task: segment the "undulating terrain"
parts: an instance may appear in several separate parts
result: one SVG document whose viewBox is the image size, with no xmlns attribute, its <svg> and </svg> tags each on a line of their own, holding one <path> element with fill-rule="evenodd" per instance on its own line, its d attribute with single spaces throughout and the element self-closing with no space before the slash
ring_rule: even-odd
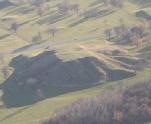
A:
<svg viewBox="0 0 151 124">
<path fill-rule="evenodd" d="M 0 0 L 0 124 L 40 124 L 51 117 L 56 116 L 63 107 L 80 99 L 93 97 L 108 90 L 113 91 L 111 90 L 117 87 L 128 87 L 136 84 L 139 82 L 145 82 L 151 79 L 151 0 Z M 57 123 L 49 123 L 53 124 Z"/>
</svg>

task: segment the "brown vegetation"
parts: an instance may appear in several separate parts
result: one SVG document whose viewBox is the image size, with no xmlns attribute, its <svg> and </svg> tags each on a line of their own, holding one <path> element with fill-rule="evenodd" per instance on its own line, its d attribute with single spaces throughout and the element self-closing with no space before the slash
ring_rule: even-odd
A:
<svg viewBox="0 0 151 124">
<path fill-rule="evenodd" d="M 95 98 L 89 99 L 80 100 L 66 107 L 58 114 L 53 118 L 43 124 L 142 124 L 147 123 L 151 121 L 151 95 L 150 97 L 151 91 L 151 85 L 150 81 L 147 82 L 138 84 L 134 86 L 127 88 L 122 89 L 120 88 L 115 90 L 109 91 L 107 91 L 100 95 Z"/>
</svg>

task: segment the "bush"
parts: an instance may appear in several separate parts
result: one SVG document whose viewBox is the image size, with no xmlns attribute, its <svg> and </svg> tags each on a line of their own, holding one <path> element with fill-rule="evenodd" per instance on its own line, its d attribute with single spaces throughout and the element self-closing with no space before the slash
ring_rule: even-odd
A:
<svg viewBox="0 0 151 124">
<path fill-rule="evenodd" d="M 151 121 L 151 83 L 149 82 L 144 82 L 146 83 L 141 83 L 131 87 L 123 89 L 118 88 L 117 90 L 111 91 L 107 91 L 104 93 L 94 98 L 78 100 L 78 101 L 66 107 L 59 113 L 53 118 L 43 124 L 143 124 Z"/>
</svg>

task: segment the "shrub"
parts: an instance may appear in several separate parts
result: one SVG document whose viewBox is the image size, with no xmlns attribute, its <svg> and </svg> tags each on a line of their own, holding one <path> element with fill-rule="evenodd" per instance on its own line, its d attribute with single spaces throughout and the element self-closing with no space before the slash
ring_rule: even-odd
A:
<svg viewBox="0 0 151 124">
<path fill-rule="evenodd" d="M 151 121 L 151 84 L 150 82 L 146 82 L 144 83 L 140 83 L 134 86 L 120 90 L 122 89 L 119 88 L 113 91 L 107 91 L 102 94 L 97 96 L 94 98 L 90 98 L 79 100 L 76 102 L 66 107 L 59 113 L 53 118 L 43 124 L 143 124 Z"/>
</svg>

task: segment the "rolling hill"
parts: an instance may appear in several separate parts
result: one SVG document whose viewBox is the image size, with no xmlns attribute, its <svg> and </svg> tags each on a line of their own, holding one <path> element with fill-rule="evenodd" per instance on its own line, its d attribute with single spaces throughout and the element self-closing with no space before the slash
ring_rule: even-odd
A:
<svg viewBox="0 0 151 124">
<path fill-rule="evenodd" d="M 102 0 L 48 0 L 39 5 L 25 0 L 21 1 L 15 0 L 0 0 L 0 124 L 37 124 L 51 116 L 54 116 L 56 111 L 58 111 L 64 106 L 75 101 L 80 98 L 88 97 L 92 97 L 101 92 L 103 92 L 107 89 L 111 89 L 119 85 L 129 86 L 141 81 L 145 81 L 150 79 L 151 70 L 150 66 L 151 54 L 151 45 L 150 38 L 151 34 L 150 23 L 150 0 L 125 0 L 121 7 L 111 6 L 104 5 Z M 123 24 L 129 32 L 135 25 L 140 24 L 140 22 L 148 26 L 146 29 L 140 44 L 136 45 L 131 41 L 124 43 L 120 36 L 116 36 L 114 30 Z M 111 38 L 107 39 L 109 29 L 111 32 Z M 66 2 L 70 9 L 66 11 Z M 65 5 L 65 9 L 61 7 Z M 118 42 L 122 40 L 122 44 Z"/>
</svg>

